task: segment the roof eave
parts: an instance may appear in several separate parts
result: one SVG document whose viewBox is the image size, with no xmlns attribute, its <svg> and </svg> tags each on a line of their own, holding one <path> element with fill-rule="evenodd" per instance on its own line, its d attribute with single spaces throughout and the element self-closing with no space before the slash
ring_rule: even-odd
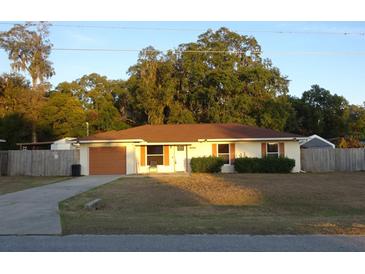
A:
<svg viewBox="0 0 365 274">
<path fill-rule="evenodd" d="M 105 139 L 103 140 L 79 140 L 80 145 L 81 144 L 98 143 L 140 143 L 145 141 L 142 139 L 121 139 L 111 140 Z"/>
<path fill-rule="evenodd" d="M 305 137 L 277 137 L 273 138 L 227 138 L 205 139 L 199 139 L 195 141 L 188 141 L 182 142 L 178 141 L 154 142 L 148 142 L 142 139 L 122 139 L 110 140 L 106 139 L 102 140 L 79 140 L 80 145 L 81 144 L 100 143 L 130 143 L 153 144 L 171 144 L 169 143 L 178 144 L 182 144 L 198 142 L 228 142 L 251 141 L 295 141 L 304 140 L 307 138 Z"/>
<path fill-rule="evenodd" d="M 234 142 L 241 141 L 297 141 L 307 139 L 304 137 L 277 137 L 273 138 L 273 137 L 271 138 L 228 138 L 210 139 L 198 139 L 198 142 L 203 142 L 226 141 L 230 141 Z"/>
</svg>

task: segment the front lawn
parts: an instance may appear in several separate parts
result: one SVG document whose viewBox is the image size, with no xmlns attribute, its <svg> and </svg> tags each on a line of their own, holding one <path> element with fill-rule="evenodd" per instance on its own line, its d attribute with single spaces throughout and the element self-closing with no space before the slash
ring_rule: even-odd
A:
<svg viewBox="0 0 365 274">
<path fill-rule="evenodd" d="M 250 234 L 365 234 L 365 173 L 328 173 L 326 174 L 220 174 L 216 175 L 196 174 L 189 176 L 164 176 L 129 178 L 123 178 L 62 202 L 60 206 L 63 230 L 64 234 L 195 234 L 203 233 Z M 84 209 L 84 203 L 97 198 L 102 198 L 101 208 L 95 211 Z"/>
<path fill-rule="evenodd" d="M 66 179 L 70 177 L 63 177 L 57 176 L 59 177 L 31 176 L 0 176 L 0 195 L 12 192 L 14 192 L 22 190 L 29 188 L 41 186 L 65 180 Z"/>
</svg>

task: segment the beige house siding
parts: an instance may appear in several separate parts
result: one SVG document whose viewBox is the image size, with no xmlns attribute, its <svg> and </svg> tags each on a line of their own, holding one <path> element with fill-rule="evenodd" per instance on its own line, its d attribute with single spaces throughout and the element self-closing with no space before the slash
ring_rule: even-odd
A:
<svg viewBox="0 0 365 274">
<path fill-rule="evenodd" d="M 92 144 L 81 144 L 80 149 L 80 155 L 81 173 L 84 175 L 89 175 L 89 147 L 122 146 L 126 146 L 126 161 L 127 165 L 126 168 L 127 174 L 141 174 L 150 172 L 149 166 L 141 166 L 141 145 L 133 143 L 96 143 Z M 188 172 L 190 172 L 190 161 L 192 157 L 212 156 L 212 144 L 228 144 L 233 142 L 195 142 L 189 144 L 187 152 L 188 154 Z M 261 145 L 263 141 L 248 141 L 246 142 L 235 142 L 235 158 L 244 157 L 261 157 Z M 300 172 L 300 147 L 298 141 L 284 141 L 284 151 L 286 157 L 294 159 L 296 162 L 293 172 Z M 169 165 L 161 165 L 157 166 L 157 172 L 162 173 L 168 173 L 175 172 L 175 160 L 174 156 L 177 150 L 177 145 L 169 145 L 168 161 Z M 226 164 L 222 168 L 222 172 L 234 172 L 234 166 Z"/>
<path fill-rule="evenodd" d="M 293 172 L 300 172 L 301 162 L 300 147 L 298 142 L 292 141 L 290 142 L 284 142 L 285 146 L 285 156 L 287 157 L 295 160 L 295 167 L 293 168 Z"/>
</svg>

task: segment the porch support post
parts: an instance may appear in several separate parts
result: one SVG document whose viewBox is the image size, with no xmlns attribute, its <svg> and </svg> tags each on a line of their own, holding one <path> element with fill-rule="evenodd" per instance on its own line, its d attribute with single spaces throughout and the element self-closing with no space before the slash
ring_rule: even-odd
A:
<svg viewBox="0 0 365 274">
<path fill-rule="evenodd" d="M 186 153 L 186 172 L 189 172 L 189 168 L 188 157 L 188 145 L 185 145 Z"/>
</svg>

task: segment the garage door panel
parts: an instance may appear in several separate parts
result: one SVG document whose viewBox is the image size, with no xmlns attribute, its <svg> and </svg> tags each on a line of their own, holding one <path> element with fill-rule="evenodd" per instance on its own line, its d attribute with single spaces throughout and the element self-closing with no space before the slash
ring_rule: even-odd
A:
<svg viewBox="0 0 365 274">
<path fill-rule="evenodd" d="M 90 175 L 103 175 L 122 174 L 126 174 L 126 147 L 89 147 L 89 171 Z"/>
</svg>

